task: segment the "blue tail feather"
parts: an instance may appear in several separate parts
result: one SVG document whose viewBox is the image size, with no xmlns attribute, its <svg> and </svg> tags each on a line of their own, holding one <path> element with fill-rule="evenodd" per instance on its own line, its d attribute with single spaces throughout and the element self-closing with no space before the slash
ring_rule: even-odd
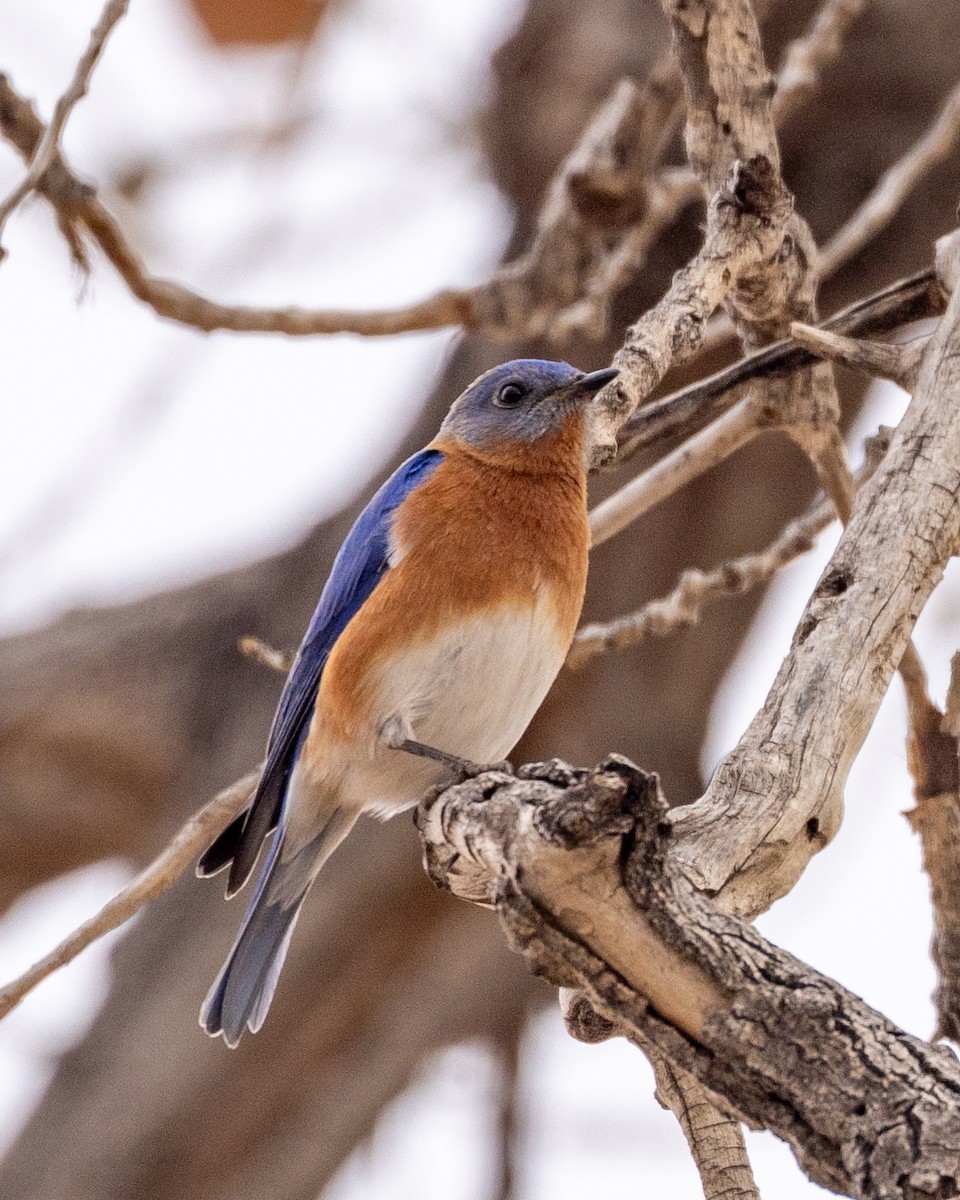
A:
<svg viewBox="0 0 960 1200">
<path fill-rule="evenodd" d="M 228 1046 L 236 1047 L 246 1027 L 255 1033 L 262 1025 L 274 994 L 296 921 L 308 891 L 321 865 L 352 826 L 354 818 L 336 809 L 323 829 L 304 849 L 285 861 L 282 857 L 283 834 L 277 830 L 254 893 L 233 946 L 200 1011 L 200 1024 L 212 1037 L 222 1034 Z"/>
<path fill-rule="evenodd" d="M 258 1015 L 257 1029 L 262 1021 L 271 1000 L 294 925 L 311 880 L 308 875 L 295 903 L 284 905 L 270 898 L 271 886 L 278 872 L 281 837 L 277 834 L 270 849 L 259 884 L 248 908 L 233 946 L 201 1009 L 199 1022 L 211 1037 L 222 1033 L 228 1046 L 236 1046 L 246 1026 L 254 1029 L 253 1018 Z"/>
</svg>

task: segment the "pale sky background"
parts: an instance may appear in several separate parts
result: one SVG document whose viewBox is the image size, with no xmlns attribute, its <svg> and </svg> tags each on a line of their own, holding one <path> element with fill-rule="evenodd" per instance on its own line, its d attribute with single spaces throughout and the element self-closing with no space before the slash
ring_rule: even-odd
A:
<svg viewBox="0 0 960 1200">
<path fill-rule="evenodd" d="M 0 633 L 37 625 L 76 605 L 114 602 L 256 557 L 289 543 L 367 483 L 364 460 L 385 461 L 398 444 L 454 344 L 448 333 L 379 340 L 201 335 L 161 322 L 134 301 L 99 259 L 83 298 L 46 206 L 36 202 L 12 219 L 4 240 L 10 256 L 0 267 L 0 327 L 4 328 L 0 509 Z M 76 169 L 98 181 L 139 158 L 175 157 L 206 131 L 264 127 L 291 109 L 320 114 L 315 130 L 290 148 L 233 158 L 195 153 L 158 188 L 142 217 L 107 196 L 151 267 L 234 301 L 381 307 L 482 278 L 498 259 L 509 232 L 509 215 L 463 126 L 487 95 L 489 55 L 517 19 L 518 1 L 356 0 L 330 22 L 294 86 L 286 52 L 212 52 L 182 7 L 167 0 L 134 0 L 68 129 L 65 146 Z M 758 923 L 768 937 L 830 974 L 920 1037 L 932 1031 L 929 904 L 916 841 L 901 814 L 910 804 L 901 691 L 895 681 L 847 788 L 848 817 L 832 847 L 815 859 L 794 892 Z M 538 1017 L 522 1055 L 521 1186 L 523 1200 L 562 1200 L 609 1191 L 640 1196 L 697 1197 L 700 1187 L 674 1118 L 657 1107 L 645 1059 L 623 1043 L 583 1047 L 565 1036 L 556 1011 Z M 486 1200 L 488 1101 L 497 1071 L 481 1048 L 467 1046 L 434 1057 L 330 1191 L 335 1200 Z M 14 1138 L 64 1049 L 81 1036 L 108 987 L 108 947 L 102 943 L 41 988 L 0 1026 L 0 1147 Z M 765 696 L 802 608 L 836 538 L 836 531 L 777 580 L 716 703 L 704 763 L 708 771 L 738 736 Z M 99 0 L 0 0 L 1 69 L 49 115 L 99 12 Z M 11 977 L 123 884 L 129 869 L 114 862 L 86 870 L 28 896 L 0 927 L 0 976 Z M 939 699 L 960 637 L 960 584 L 951 571 L 921 620 L 916 637 Z M 750 1135 L 749 1144 L 762 1195 L 793 1200 L 820 1193 L 801 1176 L 789 1151 L 769 1135 Z M 901 415 L 905 396 L 889 385 L 877 389 L 850 442 Z M 21 166 L 5 148 L 0 154 L 0 192 L 16 183 Z M 445 1145 L 461 1167 L 424 1176 L 424 1162 L 439 1164 L 436 1147 Z"/>
</svg>

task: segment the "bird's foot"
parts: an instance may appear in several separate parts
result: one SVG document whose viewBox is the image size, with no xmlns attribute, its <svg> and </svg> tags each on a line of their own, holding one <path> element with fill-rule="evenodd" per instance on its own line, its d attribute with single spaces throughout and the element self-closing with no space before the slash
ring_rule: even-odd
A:
<svg viewBox="0 0 960 1200">
<path fill-rule="evenodd" d="M 395 748 L 419 757 L 427 758 L 445 765 L 461 781 L 473 778 L 485 773 L 493 771 L 513 775 L 513 767 L 508 761 L 502 760 L 495 763 L 479 764 L 409 738 L 406 738 L 396 744 Z"/>
</svg>

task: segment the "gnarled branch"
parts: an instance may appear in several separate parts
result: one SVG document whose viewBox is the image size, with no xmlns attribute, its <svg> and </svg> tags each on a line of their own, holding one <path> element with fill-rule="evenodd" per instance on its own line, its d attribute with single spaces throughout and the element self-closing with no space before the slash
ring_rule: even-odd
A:
<svg viewBox="0 0 960 1200">
<path fill-rule="evenodd" d="M 960 1068 L 950 1051 L 930 1045 L 897 1028 L 848 991 L 767 942 L 749 925 L 718 910 L 675 871 L 670 845 L 674 835 L 655 780 L 622 759 L 610 758 L 589 772 L 556 761 L 520 769 L 517 778 L 491 774 L 447 790 L 440 797 L 422 804 L 418 815 L 428 871 L 436 882 L 466 899 L 495 905 L 508 939 L 536 970 L 559 986 L 578 989 L 601 1019 L 597 1036 L 621 1031 L 643 1047 L 650 1043 L 697 1080 L 713 1104 L 741 1120 L 773 1130 L 791 1145 L 808 1176 L 825 1187 L 865 1200 L 949 1196 L 960 1184 Z"/>
</svg>

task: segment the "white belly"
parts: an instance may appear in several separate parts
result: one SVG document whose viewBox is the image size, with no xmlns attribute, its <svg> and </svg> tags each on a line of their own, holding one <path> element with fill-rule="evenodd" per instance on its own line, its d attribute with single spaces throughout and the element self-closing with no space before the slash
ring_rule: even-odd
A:
<svg viewBox="0 0 960 1200">
<path fill-rule="evenodd" d="M 345 785 L 357 805 L 387 815 L 416 802 L 427 789 L 450 775 L 447 768 L 385 746 L 375 734 L 387 727 L 441 750 L 480 763 L 503 759 L 518 741 L 543 700 L 564 661 L 567 649 L 559 636 L 551 610 L 542 602 L 528 613 L 511 608 L 499 614 L 473 618 L 449 629 L 435 641 L 394 655 L 381 676 L 375 708 L 371 758 L 363 765 L 352 763 Z"/>
</svg>

